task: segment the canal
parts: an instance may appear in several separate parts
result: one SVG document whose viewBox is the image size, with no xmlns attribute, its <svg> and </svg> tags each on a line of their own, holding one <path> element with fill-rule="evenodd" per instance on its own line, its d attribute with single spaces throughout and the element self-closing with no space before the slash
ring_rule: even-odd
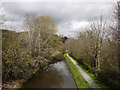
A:
<svg viewBox="0 0 120 90">
<path fill-rule="evenodd" d="M 72 76 L 65 62 L 63 61 L 59 61 L 61 62 L 58 62 L 54 64 L 48 65 L 50 66 L 46 69 L 41 71 L 34 76 L 30 79 L 24 84 L 23 88 L 76 88 L 76 85 Z"/>
</svg>

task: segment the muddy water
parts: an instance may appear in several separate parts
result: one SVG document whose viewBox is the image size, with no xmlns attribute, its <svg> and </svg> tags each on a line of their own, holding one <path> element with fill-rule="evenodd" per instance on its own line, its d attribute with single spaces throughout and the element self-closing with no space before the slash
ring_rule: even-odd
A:
<svg viewBox="0 0 120 90">
<path fill-rule="evenodd" d="M 65 62 L 61 61 L 54 64 L 51 64 L 47 69 L 39 72 L 38 75 L 36 75 L 25 83 L 23 87 L 24 88 L 76 88 L 76 86 L 73 78 L 69 70 L 68 71 L 68 67 L 67 67 Z"/>
</svg>

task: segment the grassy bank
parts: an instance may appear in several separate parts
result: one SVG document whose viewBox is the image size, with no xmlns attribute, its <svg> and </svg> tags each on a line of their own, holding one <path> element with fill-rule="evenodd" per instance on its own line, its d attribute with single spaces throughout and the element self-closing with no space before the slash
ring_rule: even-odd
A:
<svg viewBox="0 0 120 90">
<path fill-rule="evenodd" d="M 74 79 L 78 88 L 90 88 L 90 85 L 88 83 L 83 77 L 77 68 L 71 61 L 67 56 L 67 54 L 64 55 L 64 56 L 70 69 L 70 70 L 72 73 L 74 77 Z"/>
<path fill-rule="evenodd" d="M 94 82 L 98 84 L 101 88 L 109 88 L 109 87 L 105 85 L 105 84 L 100 81 L 99 80 L 97 76 L 93 73 L 92 73 L 87 70 L 80 64 L 72 57 L 71 57 L 79 66 L 80 67 L 81 67 L 83 71 L 84 71 L 92 78 Z"/>
</svg>

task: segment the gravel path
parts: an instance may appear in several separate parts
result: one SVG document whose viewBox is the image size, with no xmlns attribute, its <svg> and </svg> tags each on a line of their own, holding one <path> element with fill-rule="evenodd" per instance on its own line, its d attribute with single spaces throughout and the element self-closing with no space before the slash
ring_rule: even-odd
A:
<svg viewBox="0 0 120 90">
<path fill-rule="evenodd" d="M 92 89 L 93 88 L 101 88 L 91 79 L 92 78 L 88 76 L 77 64 L 68 54 L 67 52 L 67 54 L 68 58 L 74 63 L 79 70 L 82 75 L 87 82 L 88 82 Z"/>
</svg>

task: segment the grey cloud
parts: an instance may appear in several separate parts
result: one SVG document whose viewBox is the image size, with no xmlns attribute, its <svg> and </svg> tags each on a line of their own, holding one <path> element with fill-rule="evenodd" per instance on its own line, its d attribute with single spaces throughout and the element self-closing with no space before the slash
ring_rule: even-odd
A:
<svg viewBox="0 0 120 90">
<path fill-rule="evenodd" d="M 19 2 L 8 2 L 3 5 L 4 13 L 8 19 L 8 21 L 21 21 L 23 18 L 26 12 L 35 12 L 39 15 L 49 16 L 55 20 L 57 27 L 62 27 L 63 30 L 59 30 L 64 36 L 64 33 L 71 33 L 79 31 L 77 30 L 71 30 L 73 29 L 68 27 L 70 26 L 72 21 L 77 20 L 79 22 L 84 21 L 88 21 L 90 19 L 92 21 L 98 20 L 98 16 L 99 18 L 102 14 L 105 20 L 109 20 L 111 17 L 111 10 L 110 10 L 113 5 L 112 4 L 112 3 L 99 2 L 95 3 L 95 2 L 90 3 L 90 2 L 68 3 L 63 2 L 59 3 L 43 2 L 25 2 L 17 3 Z M 64 30 L 68 29 L 67 30 L 67 31 Z M 69 24 L 66 24 L 67 23 Z"/>
</svg>

